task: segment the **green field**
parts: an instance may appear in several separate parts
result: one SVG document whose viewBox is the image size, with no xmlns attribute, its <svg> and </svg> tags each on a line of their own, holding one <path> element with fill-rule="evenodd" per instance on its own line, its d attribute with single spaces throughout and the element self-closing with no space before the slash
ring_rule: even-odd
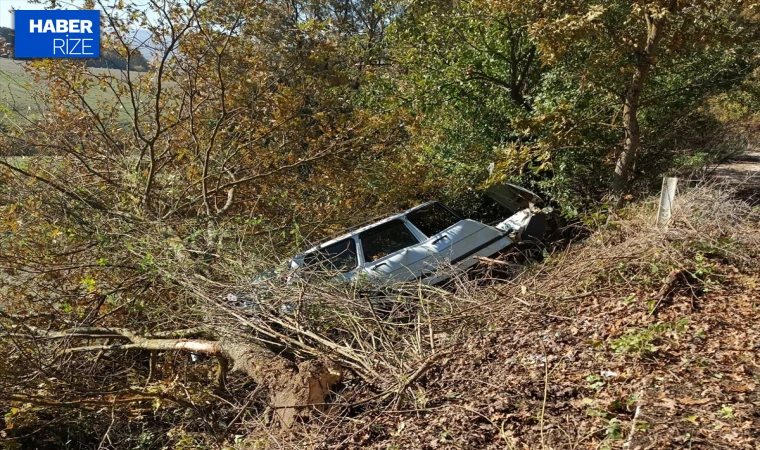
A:
<svg viewBox="0 0 760 450">
<path fill-rule="evenodd" d="M 43 98 L 46 94 L 44 85 L 35 84 L 33 78 L 25 71 L 23 63 L 6 58 L 0 58 L 0 121 L 10 120 L 16 115 L 33 115 L 38 112 L 41 106 L 35 100 L 35 94 Z M 103 91 L 89 92 L 85 97 L 89 105 L 95 107 L 104 100 L 112 104 L 117 101 L 111 92 Z M 90 68 L 91 73 L 101 75 L 110 73 L 117 77 L 121 76 L 122 72 L 117 70 Z M 140 76 L 146 74 L 133 72 L 134 76 Z M 128 119 L 125 113 L 123 119 Z"/>
<path fill-rule="evenodd" d="M 17 109 L 24 110 L 28 110 L 33 107 L 34 103 L 31 97 L 31 85 L 32 79 L 25 73 L 21 64 L 8 58 L 0 58 L 0 105 L 11 110 Z"/>
</svg>

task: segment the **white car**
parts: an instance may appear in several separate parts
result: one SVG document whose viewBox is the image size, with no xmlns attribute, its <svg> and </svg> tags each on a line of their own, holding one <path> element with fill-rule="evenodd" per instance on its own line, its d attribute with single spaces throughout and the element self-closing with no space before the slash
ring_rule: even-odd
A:
<svg viewBox="0 0 760 450">
<path fill-rule="evenodd" d="M 545 210 L 540 210 L 535 206 L 542 200 L 537 195 L 518 186 L 505 184 L 489 190 L 487 195 L 513 213 L 509 218 L 493 226 L 461 217 L 439 202 L 429 202 L 355 230 L 307 250 L 290 260 L 290 269 L 294 275 L 310 271 L 327 271 L 338 274 L 337 279 L 349 282 L 365 280 L 374 285 L 384 285 L 397 282 L 420 280 L 426 284 L 435 284 L 452 276 L 451 269 L 463 270 L 477 264 L 477 257 L 492 256 L 524 236 L 542 237 L 546 226 Z"/>
</svg>

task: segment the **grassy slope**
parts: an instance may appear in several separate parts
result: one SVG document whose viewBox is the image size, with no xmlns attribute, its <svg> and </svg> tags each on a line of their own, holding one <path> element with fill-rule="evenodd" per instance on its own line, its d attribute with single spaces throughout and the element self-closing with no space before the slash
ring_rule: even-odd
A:
<svg viewBox="0 0 760 450">
<path fill-rule="evenodd" d="M 714 190 L 697 190 L 681 197 L 675 223 L 664 233 L 653 228 L 654 202 L 630 209 L 585 241 L 551 257 L 509 282 L 478 292 L 483 307 L 458 314 L 431 336 L 442 356 L 404 395 L 342 411 L 351 418 L 310 424 L 305 439 L 291 441 L 294 447 L 335 448 L 419 449 L 461 448 L 556 449 L 642 448 L 756 448 L 760 432 L 760 368 L 756 352 L 760 344 L 760 262 L 760 211 Z M 275 442 L 253 431 L 250 442 Z M 344 399 L 356 393 L 346 388 Z M 458 340 L 455 329 L 466 330 Z M 279 442 L 273 448 L 291 448 Z"/>
<path fill-rule="evenodd" d="M 34 85 L 30 76 L 24 71 L 23 63 L 6 58 L 0 58 L 0 106 L 15 112 L 26 115 L 37 111 L 39 107 L 34 100 L 34 93 L 38 92 L 44 96 L 44 86 Z M 116 99 L 111 91 L 91 91 L 86 96 L 87 102 L 96 109 L 98 104 L 102 102 L 115 103 Z M 112 74 L 117 77 L 121 77 L 121 72 L 117 70 L 90 68 L 90 72 L 97 75 Z M 144 76 L 144 73 L 132 72 L 135 77 Z M 124 114 L 121 120 L 127 120 L 128 116 Z M 2 121 L 2 115 L 0 115 L 0 121 Z"/>
<path fill-rule="evenodd" d="M 26 109 L 33 106 L 29 93 L 30 78 L 24 73 L 21 65 L 13 60 L 6 58 L 0 58 L 0 104 L 10 109 L 15 105 L 21 109 Z"/>
</svg>

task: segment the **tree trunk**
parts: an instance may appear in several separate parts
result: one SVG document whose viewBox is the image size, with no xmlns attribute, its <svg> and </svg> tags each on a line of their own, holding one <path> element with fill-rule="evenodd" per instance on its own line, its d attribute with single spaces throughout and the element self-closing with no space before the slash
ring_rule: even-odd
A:
<svg viewBox="0 0 760 450">
<path fill-rule="evenodd" d="M 307 418 L 314 408 L 322 410 L 327 396 L 331 388 L 342 379 L 342 372 L 338 366 L 328 361 L 305 361 L 298 365 L 256 344 L 245 342 L 223 340 L 215 341 L 195 339 L 166 339 L 141 337 L 126 329 L 92 329 L 79 329 L 78 334 L 67 332 L 43 332 L 45 336 L 55 338 L 70 337 L 82 337 L 84 332 L 90 338 L 100 338 L 104 337 L 126 339 L 129 343 L 98 345 L 70 348 L 67 352 L 75 352 L 105 350 L 123 350 L 136 349 L 156 351 L 184 351 L 207 355 L 223 359 L 223 370 L 230 366 L 230 370 L 244 373 L 261 386 L 265 387 L 269 392 L 272 405 L 281 425 L 285 428 L 291 427 L 297 418 Z"/>
<path fill-rule="evenodd" d="M 623 149 L 617 160 L 614 173 L 613 184 L 613 191 L 616 199 L 619 203 L 628 190 L 628 183 L 632 166 L 640 145 L 640 130 L 637 116 L 640 96 L 642 90 L 645 77 L 641 67 L 637 67 L 634 71 L 633 79 L 627 91 L 624 101 L 623 110 L 623 123 L 625 134 Z"/>
<path fill-rule="evenodd" d="M 232 370 L 246 373 L 250 377 L 268 388 L 275 413 L 284 429 L 291 427 L 297 418 L 307 417 L 313 408 L 323 410 L 325 400 L 332 387 L 343 378 L 340 368 L 326 361 L 304 361 L 297 366 L 291 362 L 255 344 L 228 342 L 220 342 L 221 353 L 232 361 Z"/>
<path fill-rule="evenodd" d="M 651 12 L 646 12 L 645 16 L 647 28 L 647 38 L 644 50 L 637 55 L 637 61 L 630 84 L 626 90 L 623 107 L 623 123 L 625 134 L 623 149 L 616 162 L 613 179 L 613 194 L 619 206 L 628 190 L 632 167 L 640 146 L 640 129 L 637 115 L 639 108 L 640 97 L 647 79 L 655 62 L 659 43 L 662 37 L 664 25 L 664 19 L 661 15 L 656 18 L 652 17 Z"/>
</svg>

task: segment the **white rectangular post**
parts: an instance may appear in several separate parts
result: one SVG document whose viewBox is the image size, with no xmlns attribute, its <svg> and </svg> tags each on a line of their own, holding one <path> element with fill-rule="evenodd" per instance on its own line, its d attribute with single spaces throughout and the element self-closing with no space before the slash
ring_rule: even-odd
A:
<svg viewBox="0 0 760 450">
<path fill-rule="evenodd" d="M 664 177 L 658 211 L 656 225 L 662 227 L 666 227 L 671 217 L 673 204 L 675 198 L 678 179 L 673 177 Z"/>
</svg>

